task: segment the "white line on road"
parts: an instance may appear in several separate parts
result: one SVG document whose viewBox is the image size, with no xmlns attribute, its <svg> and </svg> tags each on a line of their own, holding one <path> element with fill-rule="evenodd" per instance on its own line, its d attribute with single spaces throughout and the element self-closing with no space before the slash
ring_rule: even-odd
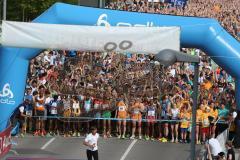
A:
<svg viewBox="0 0 240 160">
<path fill-rule="evenodd" d="M 127 149 L 123 155 L 120 160 L 125 160 L 126 157 L 130 151 L 137 141 L 136 139 L 132 141 L 132 142 Z"/>
<path fill-rule="evenodd" d="M 17 151 L 15 150 L 11 150 L 13 149 L 9 150 L 9 152 L 13 152 L 15 156 L 16 154 L 18 156 L 19 155 Z"/>
<path fill-rule="evenodd" d="M 43 150 L 55 140 L 55 137 L 51 139 L 45 144 L 41 147 L 41 150 Z"/>
</svg>

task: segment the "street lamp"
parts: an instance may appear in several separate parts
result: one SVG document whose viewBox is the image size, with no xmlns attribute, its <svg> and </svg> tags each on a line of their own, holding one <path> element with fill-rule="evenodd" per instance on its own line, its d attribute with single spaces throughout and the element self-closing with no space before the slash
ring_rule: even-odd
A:
<svg viewBox="0 0 240 160">
<path fill-rule="evenodd" d="M 7 4 L 7 0 L 3 0 L 3 20 L 6 20 L 6 16 Z"/>
<path fill-rule="evenodd" d="M 155 60 L 167 67 L 177 62 L 187 62 L 194 63 L 194 71 L 193 90 L 193 97 L 192 118 L 192 122 L 191 141 L 191 160 L 195 160 L 195 148 L 196 130 L 196 114 L 198 98 L 198 86 L 199 68 L 199 64 L 200 60 L 198 56 L 196 56 L 190 55 L 173 50 L 167 49 L 160 51 L 159 53 L 155 55 Z"/>
</svg>

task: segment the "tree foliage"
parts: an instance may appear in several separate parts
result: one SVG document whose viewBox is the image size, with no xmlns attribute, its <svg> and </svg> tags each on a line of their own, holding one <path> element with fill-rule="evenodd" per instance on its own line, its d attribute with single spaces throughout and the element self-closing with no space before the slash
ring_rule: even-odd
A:
<svg viewBox="0 0 240 160">
<path fill-rule="evenodd" d="M 8 0 L 7 3 L 7 20 L 20 21 L 31 21 L 42 13 L 46 10 L 52 5 L 57 2 L 62 2 L 72 4 L 77 4 L 78 0 Z"/>
</svg>

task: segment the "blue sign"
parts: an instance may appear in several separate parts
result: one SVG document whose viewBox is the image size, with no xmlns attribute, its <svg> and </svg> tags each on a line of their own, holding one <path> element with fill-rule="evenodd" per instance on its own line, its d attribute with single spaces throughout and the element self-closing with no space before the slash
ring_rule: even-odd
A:
<svg viewBox="0 0 240 160">
<path fill-rule="evenodd" d="M 168 3 L 169 3 L 173 6 L 171 7 L 185 7 L 185 5 L 186 5 L 188 0 L 169 0 Z"/>
</svg>

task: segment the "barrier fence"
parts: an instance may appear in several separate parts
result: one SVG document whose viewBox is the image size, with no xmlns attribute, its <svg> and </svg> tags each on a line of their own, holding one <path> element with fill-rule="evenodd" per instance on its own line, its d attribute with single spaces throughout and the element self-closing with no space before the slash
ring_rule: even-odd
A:
<svg viewBox="0 0 240 160">
<path fill-rule="evenodd" d="M 80 120 L 103 120 L 120 121 L 136 121 L 136 120 L 129 118 L 124 119 L 120 118 L 104 118 L 88 117 L 76 117 L 70 116 L 72 117 L 56 116 L 31 116 L 31 118 L 48 119 L 60 119 L 58 120 L 63 119 L 74 120 L 78 120 L 77 123 Z M 193 121 L 185 120 L 172 120 L 168 119 L 170 120 L 162 119 L 156 119 L 152 121 L 157 122 L 175 122 L 179 123 L 184 122 L 190 122 L 190 123 Z M 229 122 L 224 120 L 218 120 L 217 122 L 213 122 L 211 123 L 220 124 L 229 124 Z M 146 119 L 144 118 L 140 120 L 143 122 L 148 122 L 149 120 L 150 119 Z"/>
</svg>

